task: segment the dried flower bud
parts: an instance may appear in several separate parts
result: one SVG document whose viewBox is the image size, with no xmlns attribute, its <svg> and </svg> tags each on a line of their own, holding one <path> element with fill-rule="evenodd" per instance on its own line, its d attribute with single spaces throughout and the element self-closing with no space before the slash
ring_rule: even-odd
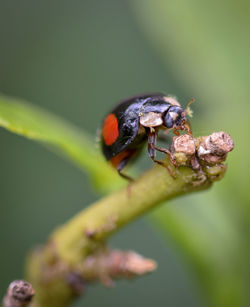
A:
<svg viewBox="0 0 250 307">
<path fill-rule="evenodd" d="M 188 156 L 194 155 L 196 150 L 195 143 L 194 139 L 189 135 L 187 134 L 176 137 L 174 137 L 173 142 L 173 147 L 175 152 L 179 153 L 183 153 L 186 155 L 190 155 Z"/>
<path fill-rule="evenodd" d="M 171 147 L 171 151 L 173 159 L 178 166 L 183 165 L 188 165 L 192 156 L 194 156 L 195 152 L 196 152 L 195 139 L 190 136 L 190 135 L 187 134 L 179 136 L 173 138 L 173 143 Z"/>
<path fill-rule="evenodd" d="M 213 164 L 220 163 L 224 161 L 225 161 L 228 152 L 232 151 L 234 147 L 234 143 L 230 135 L 224 132 L 216 132 L 209 136 L 201 138 L 197 153 L 199 158 L 208 163 Z"/>
<path fill-rule="evenodd" d="M 4 299 L 3 303 L 5 307 L 21 307 L 28 306 L 34 295 L 34 291 L 32 285 L 29 283 L 25 281 L 21 280 L 14 280 L 9 286 L 7 292 L 7 294 Z"/>
</svg>

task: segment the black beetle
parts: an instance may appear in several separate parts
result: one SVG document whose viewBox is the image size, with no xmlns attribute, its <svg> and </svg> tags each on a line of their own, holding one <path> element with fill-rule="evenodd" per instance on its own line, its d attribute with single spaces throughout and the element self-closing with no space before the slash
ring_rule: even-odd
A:
<svg viewBox="0 0 250 307">
<path fill-rule="evenodd" d="M 127 179 L 132 179 L 121 172 L 128 162 L 140 152 L 144 144 L 148 139 L 148 151 L 151 158 L 156 163 L 166 166 L 163 162 L 155 159 L 156 150 L 169 154 L 168 149 L 157 147 L 156 144 L 157 134 L 160 129 L 173 129 L 174 133 L 179 135 L 178 130 L 184 130 L 191 134 L 191 130 L 186 118 L 187 110 L 182 108 L 179 103 L 174 97 L 166 96 L 161 93 L 153 93 L 134 96 L 121 102 L 105 117 L 102 128 L 101 139 L 102 150 L 105 157 L 117 170 L 121 176 Z M 192 99 L 188 105 L 193 101 Z"/>
</svg>

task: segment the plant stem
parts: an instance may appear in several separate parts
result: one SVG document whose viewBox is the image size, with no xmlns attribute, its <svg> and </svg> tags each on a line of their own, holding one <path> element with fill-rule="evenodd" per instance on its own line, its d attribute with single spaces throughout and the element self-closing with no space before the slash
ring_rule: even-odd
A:
<svg viewBox="0 0 250 307">
<path fill-rule="evenodd" d="M 207 188 L 211 185 L 213 179 L 209 178 L 200 184 L 193 184 L 197 178 L 198 174 L 190 168 L 184 167 L 179 168 L 179 176 L 175 179 L 170 176 L 167 170 L 160 166 L 155 166 L 145 173 L 137 180 L 127 187 L 108 196 L 91 205 L 86 209 L 79 213 L 68 222 L 57 229 L 52 234 L 46 246 L 31 254 L 28 261 L 27 270 L 27 278 L 33 285 L 36 291 L 35 306 L 44 307 L 57 307 L 67 306 L 72 300 L 74 296 L 74 292 L 67 283 L 65 276 L 70 272 L 77 272 L 79 266 L 89 254 L 92 254 L 103 246 L 107 238 L 120 228 L 144 213 L 148 211 L 164 201 L 180 195 L 197 191 Z M 217 166 L 218 177 L 224 173 L 224 167 L 220 168 L 219 173 Z M 215 178 L 214 173 L 212 178 Z"/>
<path fill-rule="evenodd" d="M 134 253 L 110 251 L 106 248 L 105 243 L 109 236 L 120 228 L 157 205 L 167 200 L 177 196 L 208 188 L 214 181 L 222 178 L 226 168 L 221 162 L 225 161 L 228 152 L 232 150 L 234 146 L 233 141 L 229 135 L 224 132 L 218 132 L 209 136 L 195 139 L 191 136 L 183 135 L 173 138 L 173 143 L 169 152 L 171 161 L 177 165 L 186 165 L 191 167 L 182 166 L 176 169 L 176 178 L 170 175 L 171 172 L 164 167 L 157 165 L 145 173 L 141 177 L 126 188 L 112 194 L 91 205 L 59 228 L 53 233 L 45 246 L 32 253 L 28 261 L 27 272 L 28 279 L 33 285 L 36 291 L 34 306 L 39 307 L 59 307 L 68 306 L 75 296 L 85 292 L 85 282 L 102 281 L 107 284 L 112 284 L 112 278 L 135 276 L 153 271 L 156 265 L 153 261 L 145 259 Z M 168 158 L 162 164 L 169 164 Z M 124 272 L 124 266 L 128 268 Z"/>
<path fill-rule="evenodd" d="M 96 247 L 94 243 L 102 241 L 106 239 L 114 232 L 124 225 L 128 223 L 157 205 L 164 201 L 182 194 L 189 193 L 209 186 L 211 182 L 206 182 L 201 186 L 193 186 L 192 183 L 196 175 L 189 169 L 182 169 L 181 173 L 183 177 L 174 178 L 170 176 L 166 169 L 160 166 L 156 166 L 151 170 L 147 172 L 136 181 L 126 188 L 112 194 L 104 198 L 93 204 L 73 218 L 66 224 L 56 230 L 52 235 L 50 239 L 56 249 L 58 256 L 65 261 L 73 265 L 77 263 L 93 250 Z"/>
</svg>

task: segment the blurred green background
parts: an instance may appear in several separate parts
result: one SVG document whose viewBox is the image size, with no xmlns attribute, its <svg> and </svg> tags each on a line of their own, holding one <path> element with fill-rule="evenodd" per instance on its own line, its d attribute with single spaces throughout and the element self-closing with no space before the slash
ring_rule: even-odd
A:
<svg viewBox="0 0 250 307">
<path fill-rule="evenodd" d="M 206 306 L 250 306 L 248 291 L 250 285 L 249 254 L 250 217 L 249 166 L 247 160 L 250 154 L 249 135 L 250 30 L 250 1 L 213 1 L 183 0 L 178 1 L 150 0 L 62 1 L 0 0 L 0 92 L 22 98 L 63 117 L 91 134 L 94 140 L 96 131 L 105 113 L 119 100 L 133 94 L 152 91 L 163 91 L 177 96 L 183 106 L 193 96 L 196 100 L 192 124 L 195 135 L 206 135 L 214 131 L 226 130 L 234 138 L 236 148 L 229 156 L 227 173 L 225 178 L 208 191 L 180 198 L 154 211 L 152 215 L 140 219 L 116 234 L 111 241 L 112 246 L 125 249 L 132 249 L 157 261 L 160 266 L 155 273 L 131 282 L 117 282 L 115 289 L 106 289 L 100 286 L 89 287 L 87 294 L 73 306 L 128 306 Z M 0 133 L 1 149 L 0 153 L 1 183 L 0 246 L 0 292 L 2 296 L 9 282 L 22 276 L 23 265 L 26 253 L 32 246 L 44 242 L 51 231 L 85 206 L 100 197 L 85 175 L 74 166 L 39 145 L 1 129 Z M 139 164 L 144 168 L 152 165 L 145 153 Z"/>
</svg>

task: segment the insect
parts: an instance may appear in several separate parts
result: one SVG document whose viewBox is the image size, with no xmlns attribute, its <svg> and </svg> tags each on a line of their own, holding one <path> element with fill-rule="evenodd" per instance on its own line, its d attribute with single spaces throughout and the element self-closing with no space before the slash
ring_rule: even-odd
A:
<svg viewBox="0 0 250 307">
<path fill-rule="evenodd" d="M 170 153 L 167 149 L 155 146 L 159 129 L 165 129 L 167 132 L 172 129 L 175 134 L 179 135 L 179 130 L 184 130 L 191 134 L 191 129 L 186 119 L 187 109 L 183 109 L 175 98 L 166 96 L 161 93 L 153 93 L 135 96 L 124 100 L 113 109 L 104 119 L 101 134 L 101 144 L 103 153 L 105 157 L 117 170 L 120 175 L 126 179 L 131 180 L 131 178 L 122 172 L 124 167 L 139 154 L 144 144 L 148 142 L 148 153 L 152 160 L 157 163 L 166 167 L 162 161 L 156 160 L 156 151 L 164 152 L 169 155 Z M 170 168 L 167 169 L 171 172 Z M 192 102 L 191 100 L 188 105 Z"/>
</svg>

